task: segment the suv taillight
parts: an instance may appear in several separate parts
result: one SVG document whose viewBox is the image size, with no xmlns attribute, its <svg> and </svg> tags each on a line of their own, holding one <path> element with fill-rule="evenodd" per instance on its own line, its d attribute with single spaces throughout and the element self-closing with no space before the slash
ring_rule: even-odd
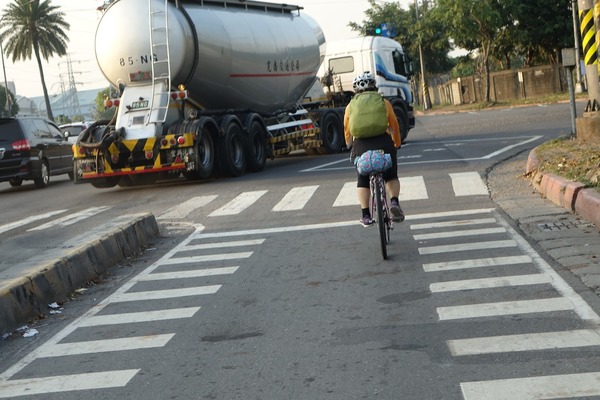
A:
<svg viewBox="0 0 600 400">
<path fill-rule="evenodd" d="M 18 151 L 27 150 L 31 150 L 30 143 L 25 139 L 17 141 L 11 143 L 11 147 L 12 146 L 14 150 Z"/>
</svg>

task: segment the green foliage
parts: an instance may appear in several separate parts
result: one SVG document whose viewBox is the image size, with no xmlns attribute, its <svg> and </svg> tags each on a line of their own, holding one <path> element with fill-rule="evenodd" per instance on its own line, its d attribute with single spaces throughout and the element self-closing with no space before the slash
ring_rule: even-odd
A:
<svg viewBox="0 0 600 400">
<path fill-rule="evenodd" d="M 6 90 L 3 85 L 0 88 L 0 116 L 2 117 L 15 116 L 19 111 L 19 107 L 13 94 L 10 90 Z M 6 101 L 7 99 L 6 94 L 8 93 L 10 100 L 10 113 L 8 112 L 7 107 L 8 105 Z"/>
<path fill-rule="evenodd" d="M 11 59 L 13 63 L 19 60 L 30 60 L 34 55 L 37 62 L 49 119 L 54 119 L 51 108 L 42 65 L 42 58 L 47 61 L 54 55 L 62 56 L 66 54 L 68 38 L 67 33 L 70 26 L 64 19 L 64 13 L 58 11 L 59 6 L 53 6 L 49 0 L 15 0 L 3 10 L 3 14 L 0 20 L 0 40 L 3 44 L 6 53 Z"/>
<path fill-rule="evenodd" d="M 94 101 L 96 107 L 94 112 L 94 116 L 95 120 L 108 120 L 112 118 L 115 112 L 115 109 L 106 109 L 104 102 L 106 98 L 110 96 L 110 88 L 106 88 L 97 93 Z"/>
</svg>

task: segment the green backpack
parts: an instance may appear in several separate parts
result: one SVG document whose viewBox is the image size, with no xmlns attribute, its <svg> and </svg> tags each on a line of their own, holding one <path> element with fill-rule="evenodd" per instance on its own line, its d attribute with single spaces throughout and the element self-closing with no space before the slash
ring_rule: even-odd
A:
<svg viewBox="0 0 600 400">
<path fill-rule="evenodd" d="M 388 126 L 387 112 L 385 103 L 382 96 L 377 92 L 372 92 L 357 93 L 348 105 L 346 110 L 349 114 L 349 128 L 351 133 L 354 138 L 365 138 L 372 137 L 384 134 Z"/>
</svg>

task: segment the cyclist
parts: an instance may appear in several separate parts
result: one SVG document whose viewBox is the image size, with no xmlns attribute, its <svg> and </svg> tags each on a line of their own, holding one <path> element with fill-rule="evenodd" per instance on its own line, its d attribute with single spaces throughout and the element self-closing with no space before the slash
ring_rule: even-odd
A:
<svg viewBox="0 0 600 400">
<path fill-rule="evenodd" d="M 404 220 L 404 213 L 400 207 L 398 198 L 400 191 L 400 184 L 397 172 L 397 150 L 401 145 L 401 139 L 399 131 L 399 125 L 392 106 L 388 100 L 384 99 L 388 128 L 379 135 L 365 138 L 357 138 L 350 130 L 350 104 L 346 107 L 344 118 L 344 130 L 347 147 L 351 150 L 351 156 L 352 160 L 369 150 L 383 150 L 385 154 L 390 154 L 392 161 L 392 167 L 383 172 L 387 192 L 390 196 L 390 210 L 393 221 L 400 222 Z M 369 177 L 358 174 L 357 187 L 357 195 L 362 211 L 362 216 L 359 221 L 365 228 L 374 224 L 369 208 L 370 192 Z M 378 92 L 375 77 L 368 71 L 357 76 L 353 81 L 353 88 L 356 94 L 371 91 Z M 351 104 L 356 97 L 351 100 Z"/>
</svg>

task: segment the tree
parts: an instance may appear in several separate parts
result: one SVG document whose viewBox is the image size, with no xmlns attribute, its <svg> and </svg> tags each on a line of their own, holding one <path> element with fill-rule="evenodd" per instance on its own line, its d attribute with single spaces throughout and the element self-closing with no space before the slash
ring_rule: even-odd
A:
<svg viewBox="0 0 600 400">
<path fill-rule="evenodd" d="M 59 7 L 51 5 L 50 0 L 16 0 L 6 7 L 0 20 L 0 39 L 4 46 L 6 54 L 12 58 L 12 62 L 31 59 L 33 54 L 37 62 L 47 111 L 49 119 L 54 120 L 50 104 L 42 63 L 42 58 L 47 62 L 52 55 L 62 56 L 66 54 L 68 38 L 66 33 L 70 26 L 64 19 L 64 13 L 57 11 Z"/>
<path fill-rule="evenodd" d="M 19 112 L 19 107 L 12 92 L 10 90 L 6 90 L 2 84 L 0 91 L 0 103 L 2 106 L 0 109 L 0 117 L 6 117 L 15 115 Z M 10 109 L 8 112 L 6 107 L 7 103 L 6 101 L 7 99 L 7 93 L 10 99 Z"/>
<path fill-rule="evenodd" d="M 95 107 L 94 117 L 96 121 L 103 120 L 110 120 L 115 113 L 115 109 L 107 109 L 105 106 L 105 99 L 110 96 L 110 88 L 106 88 L 97 93 L 95 100 L 95 104 L 96 108 Z"/>
</svg>

